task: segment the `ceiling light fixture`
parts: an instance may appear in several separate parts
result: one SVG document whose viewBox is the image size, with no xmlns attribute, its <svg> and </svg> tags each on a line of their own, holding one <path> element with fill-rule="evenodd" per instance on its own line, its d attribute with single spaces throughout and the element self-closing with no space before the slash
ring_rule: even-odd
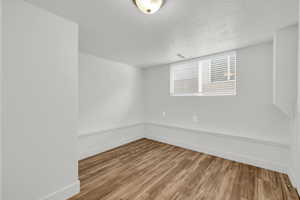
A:
<svg viewBox="0 0 300 200">
<path fill-rule="evenodd" d="M 163 5 L 164 4 L 164 0 L 133 0 L 134 3 L 139 9 L 140 10 L 144 13 L 147 14 L 153 14 L 159 10 Z"/>
</svg>

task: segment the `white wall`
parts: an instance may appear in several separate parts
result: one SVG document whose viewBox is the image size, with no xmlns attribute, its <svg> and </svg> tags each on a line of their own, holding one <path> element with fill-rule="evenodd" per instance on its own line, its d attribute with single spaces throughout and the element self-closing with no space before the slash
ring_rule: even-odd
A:
<svg viewBox="0 0 300 200">
<path fill-rule="evenodd" d="M 299 194 L 300 192 L 300 161 L 299 157 L 300 153 L 300 50 L 299 52 L 300 46 L 300 31 L 298 30 L 299 37 L 298 40 L 298 74 L 297 72 L 298 78 L 298 82 L 297 87 L 298 85 L 297 92 L 297 103 L 296 114 L 295 118 L 293 122 L 293 132 L 291 150 L 291 163 L 289 175 L 292 180 L 295 187 L 297 187 Z M 300 6 L 299 8 L 299 21 L 300 19 Z"/>
<path fill-rule="evenodd" d="M 124 127 L 116 128 L 108 130 L 95 132 L 89 134 L 79 135 L 79 159 L 83 159 L 112 149 L 131 142 L 140 139 L 144 137 L 144 124 L 135 124 L 137 125 L 132 125 Z"/>
<path fill-rule="evenodd" d="M 144 105 L 143 104 L 143 79 L 142 70 L 131 66 L 93 56 L 81 52 L 79 62 L 79 117 L 80 153 L 80 157 L 97 153 L 96 149 L 100 152 L 110 146 L 113 147 L 118 144 L 122 144 L 126 141 L 130 141 L 135 138 L 136 138 L 137 134 L 135 130 L 132 130 L 132 133 L 128 135 L 128 131 L 124 131 L 125 139 L 114 134 L 120 135 L 120 129 L 124 127 L 128 128 L 139 124 L 143 122 Z M 118 129 L 118 134 L 113 131 Z M 81 136 L 83 135 L 90 135 L 87 137 Z"/>
<path fill-rule="evenodd" d="M 297 142 L 296 143 L 296 153 L 294 159 L 295 157 L 296 165 L 296 169 L 298 174 L 296 176 L 297 185 L 298 193 L 300 193 L 300 161 L 299 157 L 300 153 L 300 129 L 298 129 L 296 133 L 296 138 L 295 138 Z M 300 36 L 299 25 L 298 28 L 298 45 L 299 43 L 298 50 L 298 94 L 297 92 L 298 96 L 297 111 L 297 117 L 299 126 L 300 128 Z M 300 8 L 299 10 L 299 22 L 300 20 Z"/>
<path fill-rule="evenodd" d="M 297 83 L 298 49 L 298 25 L 288 26 L 277 31 L 274 36 L 274 43 L 273 82 L 273 101 L 274 105 L 288 117 L 291 119 L 291 139 L 290 144 L 291 162 L 289 162 L 288 173 L 291 179 L 294 186 L 297 187 L 298 183 L 297 178 L 299 175 L 298 156 L 299 158 L 298 147 L 298 136 L 300 120 L 299 115 L 297 111 Z"/>
<path fill-rule="evenodd" d="M 300 192 L 300 173 L 299 171 L 300 167 L 300 163 L 299 159 L 300 151 L 300 113 L 298 112 L 297 111 L 295 118 L 291 123 L 293 128 L 292 132 L 292 136 L 290 152 L 291 154 L 290 156 L 291 160 L 289 164 L 290 164 L 289 171 L 288 173 L 291 180 L 295 188 L 296 187 Z"/>
<path fill-rule="evenodd" d="M 297 24 L 292 26 L 286 27 L 277 31 L 274 36 L 274 45 L 273 80 L 273 101 L 274 105 L 278 107 L 282 112 L 292 119 L 294 117 L 297 98 L 296 89 L 297 91 L 297 63 L 298 37 L 298 28 Z"/>
<path fill-rule="evenodd" d="M 292 149 L 292 161 L 291 174 L 289 174 L 293 181 L 293 185 L 297 188 L 299 193 L 300 193 L 300 161 L 299 157 L 300 153 L 300 113 L 298 112 L 295 120 L 296 126 L 296 127 L 293 137 L 291 151 Z"/>
<path fill-rule="evenodd" d="M 77 125 L 78 89 L 78 29 L 77 25 L 33 6 L 21 0 L 4 0 L 3 47 L 3 139 L 4 147 L 3 152 L 4 200 L 65 199 L 79 191 L 77 159 Z"/>
<path fill-rule="evenodd" d="M 290 143 L 289 126 L 289 120 L 279 111 L 272 105 L 272 42 L 262 44 L 237 50 L 238 61 L 237 72 L 237 96 L 211 97 L 174 97 L 169 95 L 169 66 L 163 66 L 150 68 L 145 70 L 146 90 L 145 98 L 146 116 L 146 121 L 149 122 L 180 126 L 220 133 L 264 140 L 285 144 Z M 162 117 L 162 112 L 166 112 L 166 117 Z"/>
<path fill-rule="evenodd" d="M 237 96 L 211 97 L 174 97 L 169 95 L 169 66 L 163 66 L 151 68 L 145 70 L 146 92 L 145 98 L 146 116 L 146 137 L 208 153 L 230 159 L 251 164 L 262 167 L 279 171 L 286 172 L 288 165 L 289 145 L 291 137 L 290 132 L 290 122 L 287 116 L 286 116 L 273 105 L 272 96 L 273 98 L 272 89 L 273 46 L 272 42 L 267 42 L 261 44 L 237 50 L 238 63 L 237 68 Z M 165 117 L 161 114 L 165 112 Z"/>
<path fill-rule="evenodd" d="M 2 0 L 0 0 L 0 200 L 2 200 L 2 166 Z"/>
<path fill-rule="evenodd" d="M 274 38 L 274 58 L 273 89 L 273 101 L 274 105 L 291 119 L 290 123 L 291 125 L 290 160 L 288 169 L 288 173 L 292 182 L 295 187 L 299 186 L 297 178 L 299 174 L 299 145 L 298 137 L 299 133 L 300 116 L 297 110 L 297 83 L 298 49 L 298 28 L 297 24 L 292 26 L 286 27 L 276 32 Z"/>
<path fill-rule="evenodd" d="M 300 32 L 298 28 L 298 43 L 297 41 L 298 47 L 298 63 L 297 67 L 298 65 L 297 71 L 298 69 L 297 78 L 297 82 L 298 80 L 297 86 L 297 90 L 296 88 L 295 92 L 297 95 L 297 106 L 295 109 L 295 116 L 293 120 L 291 121 L 292 131 L 291 146 L 291 150 L 290 161 L 291 159 L 289 170 L 289 176 L 291 179 L 293 184 L 298 190 L 299 193 L 300 191 L 300 161 L 299 157 L 300 153 L 300 50 L 299 52 L 300 46 Z M 299 13 L 299 20 L 300 18 L 300 12 Z M 300 11 L 300 7 L 299 6 L 299 11 Z"/>
</svg>

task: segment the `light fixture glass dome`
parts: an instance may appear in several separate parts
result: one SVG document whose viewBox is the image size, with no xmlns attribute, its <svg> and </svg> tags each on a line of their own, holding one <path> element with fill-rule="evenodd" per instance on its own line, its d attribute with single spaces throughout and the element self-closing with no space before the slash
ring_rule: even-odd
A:
<svg viewBox="0 0 300 200">
<path fill-rule="evenodd" d="M 164 2 L 164 0 L 133 0 L 135 4 L 143 13 L 148 14 L 153 14 L 159 10 L 162 6 Z"/>
</svg>

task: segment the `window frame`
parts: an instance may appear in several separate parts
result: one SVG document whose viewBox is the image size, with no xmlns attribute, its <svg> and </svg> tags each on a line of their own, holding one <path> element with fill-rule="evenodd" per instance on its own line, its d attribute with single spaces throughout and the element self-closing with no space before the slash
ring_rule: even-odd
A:
<svg viewBox="0 0 300 200">
<path fill-rule="evenodd" d="M 228 51 L 209 55 L 197 58 L 186 60 L 179 62 L 173 63 L 169 65 L 170 80 L 170 89 L 169 87 L 170 96 L 178 97 L 183 96 L 189 96 L 193 97 L 198 96 L 215 97 L 228 96 L 237 96 L 237 80 L 238 82 L 237 73 L 238 58 L 237 51 L 235 50 L 230 50 L 232 51 Z M 213 94 L 201 93 L 200 90 L 200 81 L 197 82 L 199 82 L 199 92 L 195 93 L 189 93 L 175 94 L 174 91 L 174 67 L 175 69 L 177 64 L 178 65 L 185 64 L 193 62 L 197 62 L 198 64 L 199 65 L 201 61 L 208 60 L 212 60 L 210 59 L 214 58 L 217 56 L 226 56 L 230 57 L 232 55 L 236 56 L 235 57 L 235 78 L 234 80 L 230 80 L 230 76 L 227 76 L 227 81 L 216 81 L 212 82 L 211 79 L 211 74 L 209 75 L 209 79 L 208 79 L 210 83 L 219 83 L 223 82 L 225 83 L 230 82 L 234 82 L 234 86 L 235 90 L 232 94 L 216 94 L 218 93 Z M 231 73 L 230 70 L 230 64 L 228 63 L 227 69 L 227 73 Z M 200 77 L 200 68 L 199 66 L 198 76 L 198 81 Z M 211 61 L 210 62 L 209 70 L 211 73 Z M 230 62 L 230 59 L 228 59 L 228 62 Z"/>
</svg>

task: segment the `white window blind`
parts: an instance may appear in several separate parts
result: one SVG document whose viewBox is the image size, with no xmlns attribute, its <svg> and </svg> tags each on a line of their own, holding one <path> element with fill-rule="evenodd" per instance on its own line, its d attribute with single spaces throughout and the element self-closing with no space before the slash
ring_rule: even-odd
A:
<svg viewBox="0 0 300 200">
<path fill-rule="evenodd" d="M 200 59 L 196 59 L 182 63 L 172 64 L 170 71 L 170 91 L 171 95 L 178 96 L 209 96 L 232 95 L 236 95 L 236 70 L 237 60 L 235 52 L 230 52 L 216 55 Z"/>
</svg>

